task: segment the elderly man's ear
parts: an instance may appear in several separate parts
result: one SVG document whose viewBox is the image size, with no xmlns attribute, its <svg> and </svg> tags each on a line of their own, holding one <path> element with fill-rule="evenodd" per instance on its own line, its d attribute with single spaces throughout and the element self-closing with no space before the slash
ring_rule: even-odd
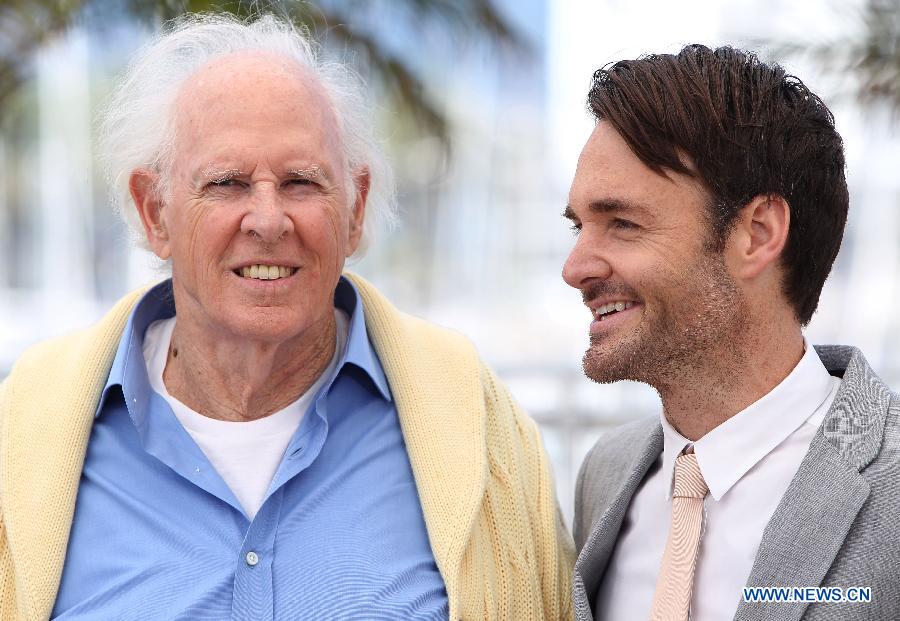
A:
<svg viewBox="0 0 900 621">
<path fill-rule="evenodd" d="M 159 173 L 145 169 L 137 169 L 131 173 L 129 181 L 130 192 L 142 222 L 149 245 L 159 258 L 165 260 L 171 256 L 168 231 L 165 220 L 162 200 L 159 195 Z"/>
<path fill-rule="evenodd" d="M 362 167 L 353 172 L 353 181 L 356 189 L 354 202 L 351 206 L 350 221 L 350 240 L 348 256 L 354 252 L 359 245 L 362 234 L 365 214 L 365 209 L 370 183 L 370 175 L 368 167 Z"/>
</svg>

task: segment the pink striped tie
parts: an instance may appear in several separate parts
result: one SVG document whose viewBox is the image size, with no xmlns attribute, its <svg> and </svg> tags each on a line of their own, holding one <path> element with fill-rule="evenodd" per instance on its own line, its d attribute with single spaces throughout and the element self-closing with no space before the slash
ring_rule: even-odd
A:
<svg viewBox="0 0 900 621">
<path fill-rule="evenodd" d="M 687 621 L 689 612 L 693 579 L 699 547 L 702 525 L 703 503 L 708 490 L 699 468 L 695 453 L 677 456 L 675 463 L 672 508 L 672 521 L 659 573 L 649 621 Z"/>
</svg>

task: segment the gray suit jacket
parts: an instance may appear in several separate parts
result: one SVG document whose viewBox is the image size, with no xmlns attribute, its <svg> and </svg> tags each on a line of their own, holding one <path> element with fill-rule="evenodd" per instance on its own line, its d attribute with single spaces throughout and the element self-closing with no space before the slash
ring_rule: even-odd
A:
<svg viewBox="0 0 900 621">
<path fill-rule="evenodd" d="M 805 457 L 765 529 L 747 586 L 869 586 L 873 597 L 870 603 L 746 603 L 737 592 L 735 621 L 900 621 L 900 396 L 891 393 L 855 347 L 825 346 L 815 349 L 831 374 L 842 378 L 841 386 Z M 577 621 L 593 621 L 592 609 L 627 509 L 640 482 L 663 450 L 663 433 L 657 418 L 625 425 L 602 436 L 583 463 L 577 482 L 574 535 L 579 554 L 575 568 L 573 593 Z"/>
</svg>

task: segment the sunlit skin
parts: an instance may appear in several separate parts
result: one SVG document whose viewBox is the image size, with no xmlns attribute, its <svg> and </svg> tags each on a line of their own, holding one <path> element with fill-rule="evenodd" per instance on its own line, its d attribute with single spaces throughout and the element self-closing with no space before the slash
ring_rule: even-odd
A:
<svg viewBox="0 0 900 621">
<path fill-rule="evenodd" d="M 631 302 L 631 308 L 589 323 L 590 345 L 584 357 L 585 375 L 601 383 L 628 379 L 644 382 L 659 390 L 667 420 L 687 438 L 695 441 L 772 390 L 798 364 L 803 352 L 801 327 L 781 289 L 782 268 L 779 262 L 790 223 L 789 207 L 780 196 L 757 196 L 742 208 L 721 252 L 715 246 L 706 213 L 711 197 L 700 181 L 668 170 L 665 176 L 645 166 L 608 122 L 599 121 L 580 157 L 565 214 L 578 237 L 562 271 L 566 283 L 580 290 L 590 310 L 615 301 Z"/>
<path fill-rule="evenodd" d="M 171 260 L 177 319 L 164 376 L 167 391 L 193 409 L 212 418 L 237 421 L 254 420 L 276 412 L 298 398 L 325 369 L 335 350 L 333 294 L 345 262 L 359 244 L 368 181 L 367 170 L 346 171 L 334 116 L 322 90 L 313 77 L 291 61 L 263 53 L 244 52 L 216 60 L 199 71 L 184 86 L 177 99 L 175 158 L 165 196 L 153 190 L 160 173 L 148 170 L 133 171 L 130 185 L 151 247 L 160 258 Z M 280 265 L 297 269 L 289 278 L 268 281 L 243 278 L 233 271 L 252 264 Z"/>
</svg>

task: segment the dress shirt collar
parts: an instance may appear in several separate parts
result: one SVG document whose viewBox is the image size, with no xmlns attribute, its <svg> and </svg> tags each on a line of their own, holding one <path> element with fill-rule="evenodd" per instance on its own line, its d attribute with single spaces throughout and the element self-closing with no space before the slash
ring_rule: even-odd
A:
<svg viewBox="0 0 900 621">
<path fill-rule="evenodd" d="M 752 468 L 810 418 L 828 398 L 834 388 L 832 379 L 813 348 L 804 340 L 805 352 L 800 361 L 787 377 L 770 392 L 705 435 L 693 445 L 701 471 L 713 498 L 718 501 Z M 672 427 L 662 411 L 660 416 L 664 434 L 663 469 L 667 499 L 671 498 L 675 459 L 692 443 Z"/>
<path fill-rule="evenodd" d="M 153 287 L 142 297 L 130 315 L 120 340 L 114 360 L 95 415 L 99 415 L 109 392 L 114 387 L 121 387 L 136 426 L 143 425 L 151 388 L 142 351 L 143 337 L 148 326 L 154 321 L 175 316 L 175 308 L 171 279 L 167 279 Z M 384 399 L 390 401 L 391 395 L 386 377 L 369 340 L 360 296 L 354 284 L 348 279 L 341 276 L 334 294 L 334 306 L 345 312 L 350 319 L 347 343 L 338 365 L 339 371 L 346 364 L 352 364 L 365 372 Z"/>
<path fill-rule="evenodd" d="M 353 364 L 365 372 L 371 379 L 385 400 L 392 401 L 391 394 L 385 374 L 368 336 L 361 296 L 353 283 L 348 279 L 342 276 L 335 291 L 334 302 L 335 307 L 345 312 L 350 318 L 348 337 L 344 356 L 340 360 L 338 368 L 342 368 L 346 364 Z"/>
</svg>

